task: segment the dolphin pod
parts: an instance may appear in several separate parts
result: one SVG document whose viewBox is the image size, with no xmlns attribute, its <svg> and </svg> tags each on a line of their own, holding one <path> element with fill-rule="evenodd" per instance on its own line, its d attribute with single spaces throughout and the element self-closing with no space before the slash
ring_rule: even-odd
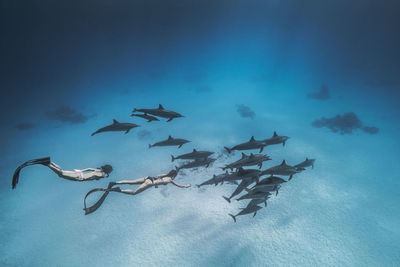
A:
<svg viewBox="0 0 400 267">
<path fill-rule="evenodd" d="M 249 200 L 247 206 L 241 209 L 241 211 L 235 215 L 228 213 L 236 223 L 238 216 L 249 214 L 253 214 L 253 218 L 261 208 L 260 204 L 264 203 L 264 207 L 267 207 L 267 200 L 271 197 L 272 193 L 278 194 L 281 185 L 291 180 L 295 174 L 300 173 L 309 167 L 314 168 L 315 159 L 309 159 L 307 156 L 304 161 L 292 166 L 287 164 L 285 159 L 279 164 L 262 170 L 252 169 L 244 169 L 244 167 L 251 166 L 257 166 L 261 169 L 264 162 L 271 160 L 271 158 L 265 154 L 253 154 L 247 155 L 242 152 L 241 158 L 236 161 L 227 164 L 221 168 L 225 173 L 213 176 L 213 178 L 202 183 L 197 187 L 227 182 L 237 186 L 230 197 L 222 196 L 227 202 L 231 203 L 232 198 L 238 196 L 237 201 L 242 201 Z M 263 151 L 265 147 L 280 144 L 284 146 L 289 138 L 288 136 L 281 136 L 274 132 L 272 137 L 261 140 L 256 140 L 253 135 L 249 141 L 230 147 L 224 147 L 229 154 L 236 150 L 248 150 L 259 149 L 259 153 Z M 288 181 L 276 175 L 285 176 L 289 176 Z M 244 195 L 239 196 L 243 191 Z M 260 180 L 263 176 L 267 177 Z"/>
<path fill-rule="evenodd" d="M 282 185 L 292 179 L 294 175 L 301 173 L 309 167 L 313 168 L 316 160 L 307 158 L 303 161 L 295 165 L 288 165 L 284 159 L 280 164 L 261 170 L 265 162 L 272 160 L 270 156 L 262 153 L 265 147 L 273 145 L 282 144 L 284 147 L 289 138 L 288 136 L 281 136 L 274 132 L 271 138 L 256 140 L 253 135 L 248 141 L 230 147 L 224 146 L 229 155 L 234 155 L 234 151 L 241 151 L 257 149 L 259 154 L 249 154 L 241 153 L 241 158 L 220 168 L 226 172 L 219 174 L 215 174 L 209 179 L 196 186 L 200 188 L 207 185 L 229 184 L 236 187 L 229 197 L 223 196 L 226 201 L 230 203 L 235 196 L 237 201 L 249 201 L 245 207 L 235 215 L 228 213 L 236 223 L 237 217 L 249 214 L 256 216 L 257 212 L 262 209 L 261 204 L 267 207 L 267 200 L 271 197 L 273 192 L 276 196 Z M 193 149 L 191 152 L 175 156 L 171 155 L 171 161 L 180 160 L 190 160 L 175 168 L 177 173 L 182 169 L 189 169 L 202 167 L 206 168 L 215 163 L 216 159 L 210 157 L 214 152 Z M 131 116 L 142 118 L 150 122 L 160 120 L 156 117 L 165 118 L 169 122 L 176 118 L 185 117 L 175 111 L 167 110 L 160 103 L 158 108 L 150 109 L 133 109 Z M 141 126 L 133 123 L 121 123 L 113 118 L 113 123 L 99 129 L 91 134 L 93 136 L 100 133 L 107 132 L 117 132 L 117 131 L 129 133 L 131 129 Z M 149 148 L 164 146 L 176 146 L 179 148 L 192 141 L 180 138 L 173 138 L 170 134 L 167 139 L 149 145 Z M 17 170 L 19 175 L 20 168 L 37 163 L 28 161 Z M 18 181 L 14 176 L 12 186 L 14 188 Z M 244 169 L 250 166 L 257 166 L 259 169 Z M 289 176 L 288 181 L 278 176 Z M 100 189 L 92 189 L 96 192 Z M 99 201 L 103 201 L 103 197 Z"/>
</svg>

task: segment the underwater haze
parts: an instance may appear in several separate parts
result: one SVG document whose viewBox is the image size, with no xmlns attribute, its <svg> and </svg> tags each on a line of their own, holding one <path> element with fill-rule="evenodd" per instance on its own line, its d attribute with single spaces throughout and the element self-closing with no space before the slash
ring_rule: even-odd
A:
<svg viewBox="0 0 400 267">
<path fill-rule="evenodd" d="M 284 0 L 231 0 L 49 1 L 6 1 L 0 0 L 0 86 L 1 90 L 0 107 L 0 266 L 400 266 L 400 179 L 399 110 L 400 66 L 399 1 L 359 0 L 350 1 Z M 223 148 L 248 141 L 252 135 L 258 140 L 271 137 L 275 131 L 290 138 L 285 145 L 266 146 L 263 152 L 273 159 L 263 164 L 263 169 L 279 164 L 284 160 L 292 166 L 308 158 L 316 158 L 315 166 L 297 174 L 280 189 L 256 215 L 238 216 L 236 224 L 228 214 L 236 214 L 246 203 L 233 200 L 230 204 L 221 197 L 231 195 L 236 186 L 229 184 L 204 186 L 199 189 L 195 185 L 222 173 L 221 167 L 240 158 L 240 151 L 228 155 Z M 109 182 L 166 173 L 183 162 L 171 161 L 171 156 L 190 152 L 194 149 L 214 151 L 216 162 L 207 168 L 182 170 L 176 178 L 177 183 L 193 185 L 186 190 L 170 185 L 151 188 L 135 196 L 111 193 L 97 212 L 84 216 L 83 198 L 90 189 L 107 186 Z M 114 170 L 109 177 L 95 181 L 77 182 L 61 179 L 43 165 L 23 168 L 17 189 L 10 189 L 14 169 L 24 161 L 47 156 L 66 170 L 80 169 L 111 164 Z M 151 123 L 130 115 L 133 108 L 156 108 L 160 104 L 185 116 L 168 122 L 164 118 Z M 114 132 L 90 136 L 94 131 L 111 123 L 113 119 L 141 125 L 128 133 Z M 148 145 L 165 139 L 169 136 L 191 140 L 182 147 L 156 147 L 149 149 Z M 87 200 L 93 203 L 98 195 Z"/>
</svg>

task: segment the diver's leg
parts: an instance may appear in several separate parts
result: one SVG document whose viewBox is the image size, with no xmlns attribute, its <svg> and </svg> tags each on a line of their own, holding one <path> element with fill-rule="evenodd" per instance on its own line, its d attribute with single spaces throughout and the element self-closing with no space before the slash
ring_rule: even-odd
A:
<svg viewBox="0 0 400 267">
<path fill-rule="evenodd" d="M 152 182 L 145 182 L 143 183 L 135 190 L 121 189 L 119 192 L 126 194 L 133 195 L 135 195 L 151 187 L 152 186 Z"/>
<path fill-rule="evenodd" d="M 145 177 L 132 180 L 122 180 L 114 182 L 112 183 L 120 185 L 123 184 L 141 184 L 145 182 L 146 180 L 147 179 L 151 177 L 147 176 Z"/>
<path fill-rule="evenodd" d="M 54 162 L 50 162 L 50 163 L 51 164 L 47 165 L 52 171 L 58 175 L 61 175 L 63 171 L 61 167 L 55 163 Z"/>
</svg>

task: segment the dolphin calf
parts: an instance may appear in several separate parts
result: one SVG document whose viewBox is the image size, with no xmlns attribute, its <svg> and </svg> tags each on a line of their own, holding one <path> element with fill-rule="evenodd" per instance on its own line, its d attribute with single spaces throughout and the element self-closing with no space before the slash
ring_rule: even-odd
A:
<svg viewBox="0 0 400 267">
<path fill-rule="evenodd" d="M 276 131 L 275 131 L 272 137 L 264 140 L 262 142 L 267 146 L 269 145 L 280 144 L 282 143 L 284 147 L 286 142 L 289 138 L 288 136 L 281 136 L 277 135 Z"/>
<path fill-rule="evenodd" d="M 171 155 L 171 160 L 172 162 L 177 159 L 195 159 L 206 158 L 214 153 L 215 152 L 202 151 L 198 151 L 195 149 L 194 148 L 192 152 L 177 156 L 178 157 L 173 157 L 175 156 Z"/>
<path fill-rule="evenodd" d="M 133 128 L 141 126 L 136 124 L 130 123 L 121 123 L 114 119 L 112 124 L 99 129 L 90 135 L 93 136 L 96 134 L 104 132 L 117 131 L 125 131 L 125 135 L 126 134 Z"/>
<path fill-rule="evenodd" d="M 224 182 L 224 178 L 228 175 L 229 175 L 228 171 L 225 171 L 227 172 L 217 175 L 214 174 L 212 178 L 196 186 L 199 188 L 202 186 L 207 185 L 211 185 L 215 184 L 215 186 L 219 183 L 223 184 L 222 183 Z"/>
<path fill-rule="evenodd" d="M 254 139 L 254 136 L 252 136 L 249 141 L 232 147 L 233 148 L 223 147 L 229 152 L 227 153 L 231 153 L 234 150 L 247 150 L 256 149 L 260 149 L 260 153 L 262 152 L 265 145 L 263 141 L 258 141 Z"/>
<path fill-rule="evenodd" d="M 306 156 L 306 160 L 294 166 L 294 167 L 299 168 L 304 168 L 309 167 L 311 166 L 313 170 L 314 166 L 315 159 L 308 159 Z"/>
<path fill-rule="evenodd" d="M 131 116 L 133 116 L 140 117 L 145 119 L 149 122 L 154 121 L 159 121 L 159 119 L 153 116 L 151 116 L 146 113 L 142 114 L 131 114 Z"/>
<path fill-rule="evenodd" d="M 279 175 L 291 176 L 288 179 L 291 180 L 294 174 L 301 172 L 301 169 L 297 168 L 293 166 L 287 165 L 285 160 L 283 160 L 281 164 L 270 168 L 263 171 L 262 172 L 260 176 L 268 174 L 275 175 L 273 174 Z"/>
<path fill-rule="evenodd" d="M 235 223 L 236 221 L 236 217 L 242 215 L 254 213 L 253 218 L 256 215 L 258 210 L 262 209 L 263 208 L 257 205 L 254 206 L 248 206 L 241 211 L 237 214 L 235 215 L 229 214 L 229 217 L 230 215 L 233 219 Z"/>
<path fill-rule="evenodd" d="M 255 154 L 251 153 L 250 155 L 245 155 L 247 154 L 242 153 L 242 155 L 241 159 L 240 159 L 235 162 L 228 164 L 224 167 L 223 166 L 222 170 L 228 169 L 228 168 L 232 170 L 235 168 L 240 168 L 240 167 L 257 165 L 260 169 L 261 168 L 264 161 L 270 160 L 272 159 L 268 156 L 263 154 Z"/>
<path fill-rule="evenodd" d="M 186 164 L 182 165 L 178 167 L 176 167 L 177 172 L 178 171 L 181 169 L 186 169 L 200 167 L 204 166 L 204 167 L 208 168 L 210 164 L 214 162 L 217 159 L 213 158 L 207 158 L 209 157 L 205 158 L 196 159 L 193 161 Z"/>
<path fill-rule="evenodd" d="M 167 139 L 159 142 L 154 143 L 153 145 L 149 144 L 149 148 L 151 148 L 157 146 L 178 146 L 178 148 L 179 148 L 186 143 L 190 142 L 190 141 L 183 139 L 177 138 L 173 138 L 170 134 Z"/>
<path fill-rule="evenodd" d="M 136 108 L 131 112 L 142 112 L 146 114 L 150 114 L 155 116 L 164 118 L 168 118 L 167 122 L 169 122 L 175 118 L 184 117 L 184 116 L 176 112 L 169 110 L 164 109 L 164 107 L 160 104 L 159 103 L 159 107 L 154 109 L 136 109 Z"/>
</svg>

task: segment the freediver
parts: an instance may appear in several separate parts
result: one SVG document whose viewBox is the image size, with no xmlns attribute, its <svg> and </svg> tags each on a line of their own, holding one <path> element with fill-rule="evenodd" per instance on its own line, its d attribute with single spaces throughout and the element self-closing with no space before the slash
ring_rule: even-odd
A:
<svg viewBox="0 0 400 267">
<path fill-rule="evenodd" d="M 153 187 L 153 185 L 156 189 L 159 185 L 166 185 L 170 183 L 180 188 L 188 188 L 192 185 L 189 184 L 185 185 L 181 185 L 175 182 L 174 180 L 178 173 L 176 170 L 172 170 L 167 174 L 160 174 L 154 177 L 148 176 L 132 180 L 123 180 L 115 182 L 110 182 L 107 188 L 97 188 L 93 189 L 87 193 L 84 199 L 84 207 L 85 215 L 89 214 L 97 210 L 102 204 L 109 192 L 117 192 L 130 195 L 135 195 L 144 191 L 149 188 Z M 99 191 L 104 191 L 104 193 L 100 199 L 93 205 L 89 207 L 86 206 L 86 198 L 92 193 Z M 140 184 L 138 188 L 134 190 L 126 189 L 122 189 L 119 187 L 112 187 L 115 185 L 125 185 L 125 184 L 129 185 Z"/>
<path fill-rule="evenodd" d="M 88 168 L 80 170 L 76 169 L 72 171 L 67 170 L 63 170 L 60 166 L 50 160 L 50 157 L 43 158 L 35 159 L 27 161 L 21 165 L 15 170 L 12 181 L 12 189 L 14 189 L 18 183 L 21 169 L 28 166 L 41 164 L 49 168 L 60 177 L 68 180 L 77 181 L 99 180 L 100 179 L 109 176 L 113 169 L 111 165 L 104 165 L 98 168 Z"/>
</svg>

